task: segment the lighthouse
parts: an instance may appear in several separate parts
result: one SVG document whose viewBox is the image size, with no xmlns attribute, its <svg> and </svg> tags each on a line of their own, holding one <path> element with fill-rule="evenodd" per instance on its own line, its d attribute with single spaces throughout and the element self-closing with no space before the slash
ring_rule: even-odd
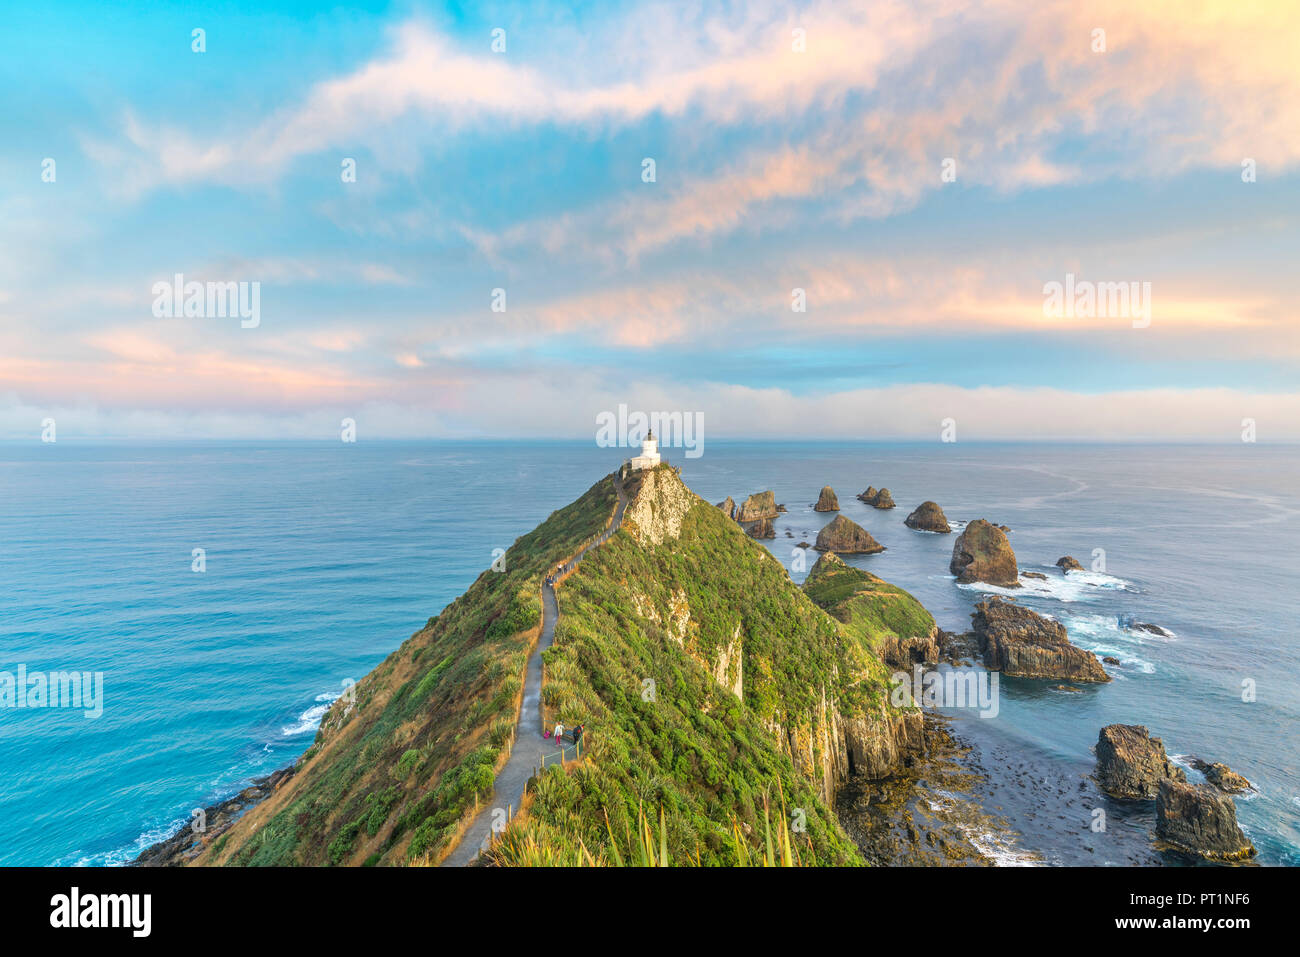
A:
<svg viewBox="0 0 1300 957">
<path fill-rule="evenodd" d="M 658 451 L 658 443 L 651 430 L 641 442 L 641 454 L 631 459 L 631 467 L 633 471 L 656 467 L 661 463 L 661 457 Z"/>
</svg>

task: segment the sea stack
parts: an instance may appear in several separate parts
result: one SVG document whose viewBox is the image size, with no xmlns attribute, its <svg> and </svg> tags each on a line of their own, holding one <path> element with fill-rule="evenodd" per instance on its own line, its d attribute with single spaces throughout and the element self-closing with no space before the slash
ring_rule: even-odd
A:
<svg viewBox="0 0 1300 957">
<path fill-rule="evenodd" d="M 1067 574 L 1070 571 L 1084 571 L 1083 566 L 1074 558 L 1070 556 L 1063 556 L 1055 563 L 1057 567 L 1062 569 L 1063 574 Z"/>
<path fill-rule="evenodd" d="M 775 538 L 775 532 L 771 519 L 765 518 L 749 525 L 747 529 L 747 534 L 756 539 L 770 539 Z"/>
<path fill-rule="evenodd" d="M 814 507 L 815 511 L 821 512 L 838 511 L 839 507 L 837 497 L 831 486 L 824 486 L 821 491 L 817 502 Z"/>
<path fill-rule="evenodd" d="M 1016 557 L 1003 530 L 983 519 L 978 519 L 968 524 L 954 544 L 949 570 L 957 576 L 959 583 L 980 582 L 1007 587 L 1016 587 L 1018 583 L 1018 567 Z"/>
<path fill-rule="evenodd" d="M 1103 790 L 1112 797 L 1132 800 L 1155 798 L 1162 781 L 1186 782 L 1186 773 L 1168 760 L 1161 738 L 1151 737 L 1147 727 L 1113 724 L 1101 728 L 1096 748 L 1096 779 Z"/>
<path fill-rule="evenodd" d="M 778 508 L 774 499 L 774 492 L 770 490 L 749 495 L 738 509 L 734 517 L 736 521 L 743 523 L 778 517 Z"/>
<path fill-rule="evenodd" d="M 904 519 L 904 524 L 913 529 L 924 531 L 940 533 L 951 533 L 951 528 L 940 506 L 932 501 L 925 501 Z"/>
<path fill-rule="evenodd" d="M 891 509 L 896 507 L 889 489 L 885 488 L 881 488 L 873 499 L 870 504 L 877 509 Z"/>
<path fill-rule="evenodd" d="M 1241 861 L 1253 857 L 1257 851 L 1238 826 L 1233 800 L 1208 785 L 1196 785 L 1168 778 L 1159 781 L 1156 803 L 1157 835 L 1162 841 L 1211 861 Z"/>
<path fill-rule="evenodd" d="M 717 507 L 721 510 L 730 518 L 735 518 L 736 512 L 736 506 L 734 500 L 728 495 L 723 502 L 717 503 Z"/>
<path fill-rule="evenodd" d="M 820 551 L 832 551 L 838 554 L 872 554 L 884 551 L 885 547 L 881 545 L 863 528 L 841 514 L 819 532 L 814 548 Z"/>
</svg>

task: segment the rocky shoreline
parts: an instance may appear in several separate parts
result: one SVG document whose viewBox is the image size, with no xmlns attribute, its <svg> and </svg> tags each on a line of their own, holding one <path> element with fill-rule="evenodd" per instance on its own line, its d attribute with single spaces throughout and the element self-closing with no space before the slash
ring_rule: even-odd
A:
<svg viewBox="0 0 1300 957">
<path fill-rule="evenodd" d="M 972 749 L 953 734 L 949 719 L 932 712 L 925 713 L 926 752 L 888 777 L 875 780 L 855 776 L 842 786 L 836 796 L 835 809 L 841 824 L 870 863 L 879 866 L 992 866 L 999 863 L 988 851 L 990 845 L 1014 846 L 1018 838 L 1006 821 L 985 811 L 974 792 L 985 779 L 985 772 L 972 766 Z"/>
<path fill-rule="evenodd" d="M 197 857 L 223 834 L 248 810 L 264 800 L 295 773 L 296 765 L 291 765 L 257 779 L 236 794 L 205 808 L 197 822 L 193 819 L 180 827 L 172 836 L 150 846 L 128 865 L 150 867 L 183 866 Z"/>
</svg>

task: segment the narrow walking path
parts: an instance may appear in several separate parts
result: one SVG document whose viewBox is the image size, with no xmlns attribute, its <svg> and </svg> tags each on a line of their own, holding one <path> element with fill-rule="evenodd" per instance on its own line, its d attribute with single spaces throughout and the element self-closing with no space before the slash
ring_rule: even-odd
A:
<svg viewBox="0 0 1300 957">
<path fill-rule="evenodd" d="M 542 632 L 527 662 L 523 696 L 511 755 L 495 780 L 493 793 L 441 866 L 467 866 L 490 841 L 495 809 L 519 809 L 523 797 L 525 785 L 541 764 L 543 755 L 555 750 L 555 743 L 544 738 L 541 704 L 542 653 L 553 641 L 558 612 L 555 589 L 544 581 L 542 586 L 543 608 Z M 620 526 L 628 503 L 619 472 L 614 472 L 614 481 L 618 499 L 613 520 L 604 532 L 568 560 L 556 574 L 557 584 L 577 567 L 587 552 L 608 540 Z"/>
</svg>

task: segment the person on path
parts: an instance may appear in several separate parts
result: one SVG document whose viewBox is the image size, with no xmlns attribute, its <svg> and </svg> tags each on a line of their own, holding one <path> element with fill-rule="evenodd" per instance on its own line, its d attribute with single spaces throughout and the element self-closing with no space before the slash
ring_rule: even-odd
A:
<svg viewBox="0 0 1300 957">
<path fill-rule="evenodd" d="M 564 726 L 562 721 L 557 721 L 554 731 L 554 740 L 563 748 L 563 740 Z"/>
</svg>

